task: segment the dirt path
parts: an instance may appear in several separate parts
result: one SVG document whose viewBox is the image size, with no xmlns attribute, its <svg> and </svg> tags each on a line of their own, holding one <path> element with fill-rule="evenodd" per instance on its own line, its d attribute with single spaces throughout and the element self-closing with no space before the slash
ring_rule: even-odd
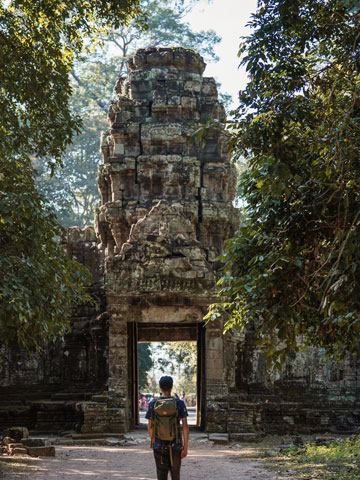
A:
<svg viewBox="0 0 360 480">
<path fill-rule="evenodd" d="M 56 458 L 32 458 L 26 461 L 26 468 L 20 467 L 16 473 L 6 473 L 3 480 L 13 480 L 18 479 L 25 480 L 115 480 L 119 479 L 134 480 L 156 480 L 155 466 L 151 450 L 146 440 L 137 445 L 125 447 L 111 446 L 56 446 Z M 210 480 L 276 480 L 282 477 L 272 472 L 266 471 L 260 461 L 247 459 L 253 447 L 244 445 L 233 448 L 226 446 L 204 444 L 199 441 L 191 440 L 189 454 L 183 462 L 181 471 L 183 480 L 205 479 Z"/>
</svg>

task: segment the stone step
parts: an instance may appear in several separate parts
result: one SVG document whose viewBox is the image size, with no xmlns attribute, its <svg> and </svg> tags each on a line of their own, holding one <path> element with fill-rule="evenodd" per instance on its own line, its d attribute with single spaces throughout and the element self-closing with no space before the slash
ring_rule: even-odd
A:
<svg viewBox="0 0 360 480">
<path fill-rule="evenodd" d="M 100 394 L 92 395 L 91 400 L 95 402 L 103 402 L 103 403 L 107 401 L 108 399 L 108 395 L 105 393 Z"/>
<path fill-rule="evenodd" d="M 26 456 L 28 454 L 27 449 L 19 447 L 12 450 L 11 453 L 14 456 Z"/>
<path fill-rule="evenodd" d="M 80 393 L 57 393 L 52 395 L 51 396 L 51 401 L 61 401 L 65 402 L 70 401 L 78 401 L 85 400 L 85 398 L 84 394 Z"/>
<path fill-rule="evenodd" d="M 11 405 L 11 407 L 19 406 L 23 406 L 24 404 L 24 402 L 16 399 L 10 400 L 7 398 L 1 398 L 0 401 L 0 409 L 4 408 L 5 409 L 9 408 L 9 405 Z"/>
<path fill-rule="evenodd" d="M 211 441 L 214 442 L 216 444 L 221 444 L 225 445 L 229 443 L 229 434 L 227 433 L 209 433 L 208 437 L 210 442 Z"/>
<path fill-rule="evenodd" d="M 21 441 L 22 444 L 26 447 L 42 447 L 49 446 L 49 441 L 46 437 L 40 438 L 42 437 L 30 437 L 28 438 L 23 438 Z"/>
<path fill-rule="evenodd" d="M 71 438 L 58 438 L 52 442 L 54 445 L 71 446 L 75 445 L 82 446 L 105 446 L 106 444 L 106 440 L 102 438 L 88 439 L 78 440 L 74 440 Z"/>
<path fill-rule="evenodd" d="M 257 433 L 250 432 L 248 433 L 230 433 L 229 436 L 230 441 L 238 443 L 247 442 L 245 443 L 250 443 L 260 442 L 262 438 L 261 434 Z"/>
<path fill-rule="evenodd" d="M 99 439 L 99 436 L 104 439 L 109 438 L 113 438 L 122 439 L 124 438 L 124 434 L 110 433 L 100 433 L 102 434 L 96 433 L 73 433 L 71 436 L 72 439 L 76 440 L 95 439 Z"/>
<path fill-rule="evenodd" d="M 84 401 L 91 400 L 94 394 L 93 392 L 59 392 L 52 395 L 51 396 L 51 400 L 74 401 Z"/>
<path fill-rule="evenodd" d="M 44 397 L 42 398 L 49 397 L 53 393 L 59 392 L 60 385 L 53 384 L 52 386 L 48 385 L 44 386 L 43 384 L 27 384 L 25 389 L 19 389 L 19 385 L 6 386 L 8 387 L 0 386 L 0 396 L 8 398 L 24 398 L 41 395 Z"/>
<path fill-rule="evenodd" d="M 34 447 L 36 446 L 32 447 L 27 447 L 27 451 L 28 455 L 36 457 L 43 456 L 55 456 L 55 447 L 53 446 L 40 446 Z"/>
</svg>

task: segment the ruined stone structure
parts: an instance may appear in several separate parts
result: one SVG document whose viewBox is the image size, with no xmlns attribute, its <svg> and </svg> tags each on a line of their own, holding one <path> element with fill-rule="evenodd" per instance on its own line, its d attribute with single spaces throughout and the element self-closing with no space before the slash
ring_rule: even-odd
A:
<svg viewBox="0 0 360 480">
<path fill-rule="evenodd" d="M 120 79 L 115 87 L 116 98 L 109 107 L 109 128 L 102 136 L 101 147 L 104 163 L 99 172 L 99 185 L 102 201 L 96 215 L 96 227 L 105 256 L 107 310 L 109 317 L 109 366 L 108 393 L 112 406 L 117 409 L 119 429 L 129 430 L 132 410 L 131 397 L 137 402 L 137 395 L 131 389 L 127 367 L 130 347 L 127 343 L 127 333 L 130 323 L 138 330 L 137 335 L 145 335 L 141 326 L 165 324 L 175 327 L 169 338 L 183 338 L 182 324 L 195 325 L 201 323 L 208 306 L 214 299 L 216 288 L 217 257 L 221 254 L 225 240 L 235 232 L 237 215 L 232 203 L 235 192 L 235 173 L 230 163 L 225 141 L 221 132 L 214 132 L 210 138 L 198 141 L 192 135 L 200 124 L 212 119 L 225 120 L 224 107 L 218 101 L 215 80 L 201 77 L 205 66 L 201 57 L 193 52 L 177 49 L 159 49 L 139 50 L 129 63 L 130 73 L 128 77 Z M 202 382 L 206 386 L 207 398 L 228 392 L 223 377 L 222 335 L 217 331 L 214 339 L 209 328 L 205 340 L 207 363 Z"/>
<path fill-rule="evenodd" d="M 239 215 L 232 205 L 236 180 L 227 149 L 224 132 L 220 128 L 201 138 L 194 137 L 193 132 L 208 120 L 225 120 L 224 108 L 218 101 L 215 80 L 202 77 L 205 65 L 201 57 L 192 51 L 176 48 L 151 48 L 138 51 L 129 63 L 130 74 L 117 82 L 108 115 L 109 127 L 101 136 L 101 151 L 104 161 L 99 170 L 100 205 L 96 212 L 95 231 L 90 227 L 82 231 L 75 227 L 69 230 L 67 242 L 68 253 L 89 267 L 95 277 L 92 292 L 99 306 L 98 311 L 87 305 L 73 314 L 73 329 L 63 342 L 50 346 L 48 354 L 39 360 L 29 359 L 15 348 L 2 350 L 4 361 L 0 368 L 0 428 L 20 423 L 38 431 L 73 429 L 83 433 L 110 432 L 127 432 L 137 423 L 137 341 L 195 340 L 198 345 L 198 424 L 207 431 L 228 433 L 234 439 L 258 432 L 353 431 L 360 423 L 360 357 L 351 357 L 338 364 L 323 361 L 323 353 L 317 350 L 305 352 L 289 360 L 282 374 L 266 372 L 264 355 L 254 345 L 252 331 L 245 335 L 235 331 L 223 336 L 221 318 L 204 327 L 203 321 L 208 305 L 216 300 L 216 283 L 219 273 L 218 256 L 222 253 L 225 240 L 235 233 Z"/>
</svg>

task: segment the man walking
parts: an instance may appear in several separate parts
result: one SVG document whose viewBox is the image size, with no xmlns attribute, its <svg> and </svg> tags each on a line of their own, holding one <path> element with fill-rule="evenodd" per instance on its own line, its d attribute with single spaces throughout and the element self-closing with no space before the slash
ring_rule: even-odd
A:
<svg viewBox="0 0 360 480">
<path fill-rule="evenodd" d="M 169 471 L 170 471 L 172 480 L 180 480 L 180 474 L 181 460 L 187 456 L 188 449 L 189 429 L 187 421 L 188 412 L 183 401 L 177 398 L 171 396 L 173 381 L 172 377 L 168 376 L 162 376 L 159 381 L 159 385 L 162 395 L 160 399 L 152 399 L 149 404 L 145 418 L 148 419 L 148 431 L 151 439 L 157 471 L 157 480 L 167 480 Z M 183 443 L 181 434 L 180 421 L 181 420 L 183 432 Z"/>
</svg>

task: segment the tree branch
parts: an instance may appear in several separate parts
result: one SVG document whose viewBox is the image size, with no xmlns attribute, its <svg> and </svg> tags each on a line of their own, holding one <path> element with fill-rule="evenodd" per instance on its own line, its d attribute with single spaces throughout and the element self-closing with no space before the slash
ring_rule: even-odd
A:
<svg viewBox="0 0 360 480">
<path fill-rule="evenodd" d="M 89 91 L 89 95 L 105 113 L 108 113 L 108 104 L 103 102 L 97 98 L 97 96 L 90 92 Z M 85 88 L 84 82 L 79 78 L 74 69 L 73 67 L 71 70 L 71 75 L 73 78 L 78 84 L 80 86 Z"/>
</svg>

